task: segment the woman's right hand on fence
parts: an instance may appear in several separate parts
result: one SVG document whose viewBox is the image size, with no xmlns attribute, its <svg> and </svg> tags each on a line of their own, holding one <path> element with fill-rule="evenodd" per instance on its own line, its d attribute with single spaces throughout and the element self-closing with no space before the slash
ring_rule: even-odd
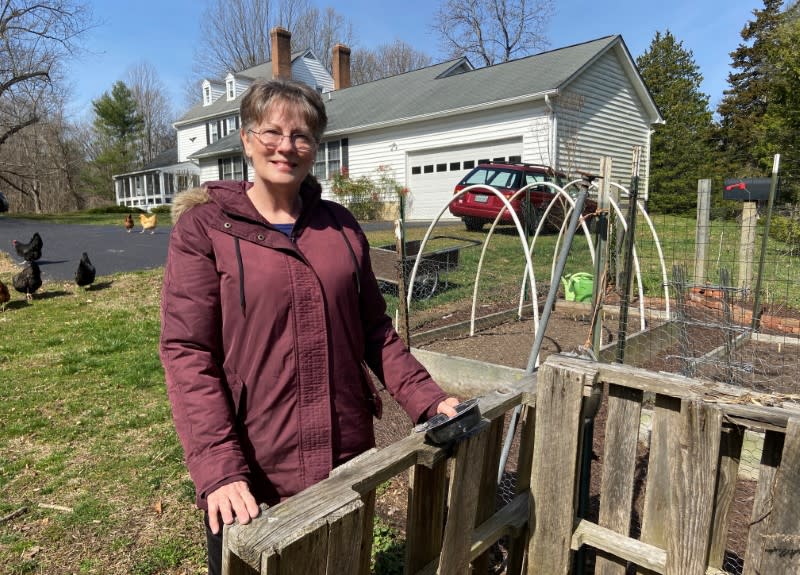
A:
<svg viewBox="0 0 800 575">
<path fill-rule="evenodd" d="M 233 523 L 235 517 L 242 524 L 248 524 L 252 518 L 257 517 L 260 511 L 258 504 L 250 491 L 247 483 L 243 481 L 238 481 L 224 485 L 207 495 L 209 523 L 212 533 L 218 534 L 222 526 L 220 522 L 220 515 L 223 523 L 229 525 Z"/>
</svg>

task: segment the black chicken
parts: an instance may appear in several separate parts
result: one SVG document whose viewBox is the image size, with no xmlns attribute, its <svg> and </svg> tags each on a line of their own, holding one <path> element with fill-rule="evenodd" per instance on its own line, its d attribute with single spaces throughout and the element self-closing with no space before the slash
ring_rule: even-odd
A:
<svg viewBox="0 0 800 575">
<path fill-rule="evenodd" d="M 26 293 L 26 300 L 33 300 L 32 296 L 42 285 L 42 280 L 39 266 L 34 261 L 30 261 L 23 269 L 22 271 L 12 278 L 13 287 L 20 293 Z"/>
<path fill-rule="evenodd" d="M 40 259 L 42 254 L 43 240 L 37 231 L 28 243 L 23 243 L 16 240 L 12 240 L 16 253 L 26 261 L 34 261 Z"/>
<path fill-rule="evenodd" d="M 75 281 L 78 286 L 88 289 L 95 280 L 96 270 L 94 266 L 91 262 L 87 253 L 83 252 L 82 256 L 75 274 Z"/>
</svg>

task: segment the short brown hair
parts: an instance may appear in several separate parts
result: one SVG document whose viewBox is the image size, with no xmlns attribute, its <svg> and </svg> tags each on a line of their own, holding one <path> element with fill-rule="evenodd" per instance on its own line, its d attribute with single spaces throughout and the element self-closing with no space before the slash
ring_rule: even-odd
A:
<svg viewBox="0 0 800 575">
<path fill-rule="evenodd" d="M 327 116 L 322 98 L 316 90 L 302 82 L 284 79 L 277 79 L 265 80 L 261 79 L 254 82 L 246 91 L 241 101 L 240 110 L 241 125 L 244 130 L 250 129 L 264 119 L 276 102 L 291 104 L 298 107 L 308 126 L 316 140 L 320 140 L 327 125 Z"/>
</svg>

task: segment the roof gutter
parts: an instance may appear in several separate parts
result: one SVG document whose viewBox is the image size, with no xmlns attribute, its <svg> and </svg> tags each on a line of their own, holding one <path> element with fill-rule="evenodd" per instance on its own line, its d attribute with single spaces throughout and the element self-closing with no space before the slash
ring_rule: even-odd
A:
<svg viewBox="0 0 800 575">
<path fill-rule="evenodd" d="M 549 95 L 558 95 L 559 89 L 552 90 L 484 103 L 445 110 L 432 113 L 406 117 L 368 124 L 352 126 L 336 130 L 326 131 L 324 135 L 329 137 L 374 130 L 423 121 L 486 110 L 543 99 Z"/>
</svg>

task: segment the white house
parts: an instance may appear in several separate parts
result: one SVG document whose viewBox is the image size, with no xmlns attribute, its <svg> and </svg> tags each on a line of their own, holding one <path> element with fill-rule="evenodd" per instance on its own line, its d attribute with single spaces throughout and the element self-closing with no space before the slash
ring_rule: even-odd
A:
<svg viewBox="0 0 800 575">
<path fill-rule="evenodd" d="M 197 162 L 201 181 L 249 177 L 238 134 L 240 95 L 255 78 L 283 76 L 305 81 L 323 93 L 329 120 L 313 171 L 325 187 L 331 176 L 346 166 L 352 176 L 373 175 L 378 166 L 391 170 L 399 184 L 409 187 L 412 200 L 407 213 L 409 219 L 431 219 L 446 205 L 456 183 L 478 162 L 486 160 L 547 164 L 572 176 L 582 172 L 597 173 L 601 156 L 613 157 L 613 178 L 627 186 L 631 176 L 633 149 L 641 146 L 640 191 L 646 199 L 651 127 L 663 120 L 639 74 L 621 36 L 610 36 L 476 70 L 465 57 L 357 86 L 349 86 L 349 49 L 340 45 L 334 49 L 334 76 L 329 75 L 311 51 L 290 54 L 290 34 L 281 28 L 272 31 L 273 61 L 227 77 L 224 83 L 204 82 L 202 101 L 176 122 L 178 162 Z"/>
</svg>

